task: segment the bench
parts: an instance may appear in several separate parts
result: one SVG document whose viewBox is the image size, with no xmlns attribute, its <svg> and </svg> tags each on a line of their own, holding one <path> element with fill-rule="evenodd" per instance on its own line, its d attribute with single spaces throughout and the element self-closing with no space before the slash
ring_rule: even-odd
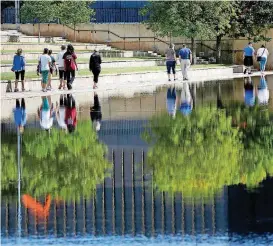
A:
<svg viewBox="0 0 273 246">
<path fill-rule="evenodd" d="M 8 42 L 20 42 L 20 40 L 19 35 L 8 35 Z"/>
</svg>

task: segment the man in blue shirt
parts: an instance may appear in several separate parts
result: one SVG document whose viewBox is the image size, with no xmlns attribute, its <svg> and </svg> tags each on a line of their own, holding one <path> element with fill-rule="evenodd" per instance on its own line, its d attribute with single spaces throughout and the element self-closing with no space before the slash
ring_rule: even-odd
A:
<svg viewBox="0 0 273 246">
<path fill-rule="evenodd" d="M 248 74 L 251 74 L 251 68 L 253 65 L 253 59 L 255 52 L 255 51 L 252 45 L 252 42 L 250 42 L 247 44 L 249 45 L 244 48 L 244 53 L 243 57 L 244 61 L 244 66 L 246 67 L 244 71 L 244 73 L 245 75 L 248 70 Z"/>
<path fill-rule="evenodd" d="M 183 44 L 183 48 L 179 51 L 179 58 L 181 66 L 181 67 L 182 72 L 183 80 L 188 80 L 188 70 L 192 62 L 192 53 L 190 49 L 185 46 L 187 45 Z"/>
<path fill-rule="evenodd" d="M 179 109 L 181 113 L 185 116 L 187 116 L 191 114 L 193 106 L 193 102 L 189 86 L 190 85 L 186 82 L 187 83 L 183 83 L 183 86 L 181 92 L 181 102 L 180 107 Z"/>
</svg>

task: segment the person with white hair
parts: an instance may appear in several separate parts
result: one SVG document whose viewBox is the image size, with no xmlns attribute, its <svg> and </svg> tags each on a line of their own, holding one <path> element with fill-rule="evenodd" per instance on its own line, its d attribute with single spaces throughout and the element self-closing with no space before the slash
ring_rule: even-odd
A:
<svg viewBox="0 0 273 246">
<path fill-rule="evenodd" d="M 98 96 L 96 92 L 94 92 L 94 105 L 90 107 L 90 115 L 93 126 L 97 132 L 100 130 L 101 125 L 101 121 L 102 117 L 101 108 Z"/>
</svg>

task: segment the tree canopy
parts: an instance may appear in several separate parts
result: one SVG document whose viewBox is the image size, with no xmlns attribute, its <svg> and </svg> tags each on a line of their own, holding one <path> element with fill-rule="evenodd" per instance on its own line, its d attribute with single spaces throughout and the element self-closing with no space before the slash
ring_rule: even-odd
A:
<svg viewBox="0 0 273 246">
<path fill-rule="evenodd" d="M 68 134 L 57 129 L 52 129 L 51 133 L 43 131 L 38 132 L 34 131 L 26 131 L 23 136 L 22 157 L 22 186 L 24 192 L 33 196 L 40 197 L 49 194 L 53 197 L 65 200 L 76 200 L 82 197 L 89 198 L 95 189 L 97 184 L 102 183 L 107 174 L 107 170 L 111 166 L 105 158 L 106 150 L 105 146 L 98 141 L 96 133 L 91 127 L 89 121 L 78 122 L 77 131 L 73 134 Z M 16 150 L 16 142 L 13 146 L 4 139 L 2 141 L 2 177 L 1 181 L 2 191 L 11 187 L 7 184 L 15 183 L 17 179 Z"/>
</svg>

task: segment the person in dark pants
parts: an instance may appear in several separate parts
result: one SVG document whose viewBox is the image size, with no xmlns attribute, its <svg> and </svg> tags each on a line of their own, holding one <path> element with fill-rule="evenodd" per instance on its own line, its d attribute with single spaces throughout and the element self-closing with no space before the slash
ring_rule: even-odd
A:
<svg viewBox="0 0 273 246">
<path fill-rule="evenodd" d="M 25 101 L 23 97 L 21 100 L 21 106 L 19 99 L 16 99 L 16 106 L 13 110 L 14 115 L 14 119 L 17 129 L 21 132 L 19 133 L 23 133 L 25 124 L 26 124 L 27 117 L 26 116 L 26 110 Z"/>
<path fill-rule="evenodd" d="M 76 68 L 78 71 L 78 67 L 76 61 L 77 57 L 74 51 L 74 49 L 72 45 L 70 43 L 67 47 L 67 51 L 65 52 L 63 56 L 64 62 L 64 66 L 65 74 L 67 81 L 67 87 L 69 90 L 72 89 L 72 85 L 75 78 L 75 72 Z"/>
<path fill-rule="evenodd" d="M 101 107 L 100 105 L 98 96 L 96 92 L 94 92 L 94 105 L 90 107 L 90 114 L 91 120 L 93 125 L 97 132 L 98 131 L 100 130 L 102 115 L 101 111 Z"/>
<path fill-rule="evenodd" d="M 90 57 L 89 68 L 91 72 L 92 70 L 93 76 L 93 83 L 94 81 L 93 89 L 95 89 L 97 88 L 98 78 L 101 71 L 101 64 L 102 62 L 101 57 L 97 50 L 95 49 L 93 54 Z"/>
<path fill-rule="evenodd" d="M 169 48 L 167 49 L 165 53 L 166 57 L 166 64 L 167 68 L 168 80 L 171 81 L 170 77 L 171 71 L 171 69 L 173 74 L 174 80 L 175 82 L 176 78 L 176 73 L 175 69 L 176 65 L 176 54 L 174 48 L 174 44 L 170 44 Z"/>
<path fill-rule="evenodd" d="M 76 104 L 75 100 L 71 94 L 68 94 L 67 97 L 67 101 L 65 113 L 65 123 L 67 126 L 68 132 L 70 133 L 74 132 L 77 124 L 77 119 Z"/>
</svg>

